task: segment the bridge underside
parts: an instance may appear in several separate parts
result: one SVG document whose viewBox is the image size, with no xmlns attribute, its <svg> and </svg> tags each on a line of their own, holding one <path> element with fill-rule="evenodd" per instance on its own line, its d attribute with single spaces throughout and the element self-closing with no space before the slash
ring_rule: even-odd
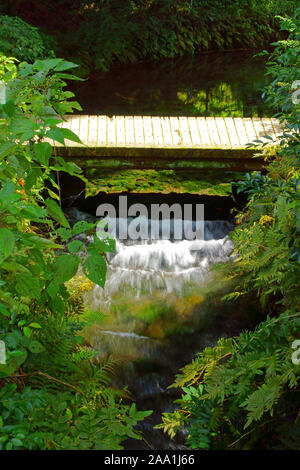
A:
<svg viewBox="0 0 300 470">
<path fill-rule="evenodd" d="M 135 157 L 131 158 L 127 156 L 121 157 L 109 157 L 103 158 L 103 156 L 87 157 L 71 157 L 66 155 L 67 160 L 71 159 L 75 163 L 85 171 L 90 170 L 101 171 L 101 169 L 122 170 L 131 169 L 146 170 L 150 169 L 157 170 L 197 170 L 204 172 L 211 169 L 238 172 L 244 172 L 263 169 L 264 160 L 260 158 L 253 158 L 253 152 L 248 152 L 247 157 L 239 158 L 221 157 L 213 156 L 210 158 L 200 159 L 202 158 L 175 158 L 147 157 Z"/>
</svg>

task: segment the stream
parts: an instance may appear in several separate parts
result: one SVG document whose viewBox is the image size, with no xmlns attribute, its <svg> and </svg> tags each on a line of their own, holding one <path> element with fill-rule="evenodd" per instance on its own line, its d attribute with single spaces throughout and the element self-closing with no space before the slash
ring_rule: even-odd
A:
<svg viewBox="0 0 300 470">
<path fill-rule="evenodd" d="M 98 351 L 97 360 L 102 361 L 111 355 L 120 362 L 113 385 L 118 388 L 128 387 L 127 391 L 140 410 L 153 410 L 153 414 L 137 426 L 144 438 L 140 441 L 129 439 L 125 444 L 125 449 L 172 450 L 185 448 L 184 443 L 187 430 L 183 430 L 172 440 L 160 430 L 155 430 L 154 426 L 161 422 L 161 413 L 173 411 L 173 401 L 180 396 L 178 390 L 169 387 L 180 369 L 206 347 L 215 345 L 219 337 L 237 336 L 242 329 L 252 328 L 259 320 L 260 310 L 255 299 L 248 297 L 238 302 L 224 301 L 222 297 L 233 289 L 232 283 L 224 281 L 224 273 L 214 268 L 223 263 L 231 263 L 233 246 L 229 233 L 235 228 L 232 210 L 236 204 L 231 194 L 221 194 L 220 188 L 211 195 L 206 188 L 201 194 L 195 187 L 192 192 L 181 181 L 177 182 L 175 173 L 163 188 L 158 172 L 152 174 L 153 184 L 140 188 L 136 181 L 141 175 L 128 171 L 121 181 L 113 184 L 114 171 L 103 173 L 97 168 L 88 168 L 87 177 L 91 176 L 100 189 L 97 197 L 78 198 L 71 182 L 65 184 L 66 212 L 72 222 L 84 219 L 94 221 L 97 207 L 100 202 L 115 204 L 120 194 L 127 194 L 130 203 L 143 202 L 148 208 L 152 203 L 199 202 L 205 205 L 204 240 L 174 239 L 172 231 L 168 239 L 145 240 L 139 239 L 116 240 L 116 254 L 110 255 L 105 287 L 96 286 L 84 294 L 84 300 L 93 320 L 85 331 L 86 343 Z M 88 80 L 70 84 L 85 114 L 175 116 L 225 116 L 244 117 L 267 116 L 273 113 L 262 103 L 261 92 L 264 85 L 265 58 L 254 57 L 255 51 L 222 53 L 208 53 L 193 57 L 113 67 L 109 73 L 94 73 Z M 182 176 L 189 184 L 194 177 L 209 181 L 210 186 L 216 185 L 216 170 L 210 178 L 195 171 L 192 175 Z M 131 223 L 131 219 L 117 219 L 118 226 Z M 224 171 L 218 173 L 221 183 L 226 176 Z M 150 194 L 156 182 L 158 186 L 156 194 Z M 179 186 L 183 187 L 182 194 L 176 194 Z M 143 177 L 148 183 L 149 172 Z"/>
<path fill-rule="evenodd" d="M 152 429 L 160 420 L 161 412 L 172 411 L 174 399 L 178 398 L 178 390 L 169 388 L 180 368 L 192 360 L 195 355 L 206 347 L 214 345 L 219 338 L 238 334 L 241 329 L 253 322 L 256 305 L 252 300 L 239 305 L 223 301 L 222 297 L 228 290 L 218 273 L 210 270 L 220 263 L 232 262 L 232 254 L 233 244 L 229 237 L 230 231 L 235 229 L 231 220 L 206 220 L 204 226 L 204 240 L 174 240 L 172 230 L 169 239 L 147 240 L 116 240 L 116 254 L 110 255 L 105 287 L 94 286 L 92 290 L 84 294 L 85 304 L 93 313 L 93 324 L 85 329 L 85 337 L 91 347 L 99 352 L 97 358 L 100 362 L 111 356 L 121 361 L 117 374 L 113 381 L 113 386 L 120 388 L 128 386 L 128 391 L 139 409 L 153 409 L 153 414 L 137 426 L 143 436 L 143 441 L 128 440 L 125 445 L 125 449 L 146 449 L 161 450 L 184 449 L 185 430 L 180 433 L 172 440 L 160 430 Z M 96 220 L 90 215 L 73 208 L 67 214 L 74 220 Z M 99 312 L 99 322 L 95 316 L 95 312 Z M 121 222 L 129 224 L 132 218 Z"/>
</svg>

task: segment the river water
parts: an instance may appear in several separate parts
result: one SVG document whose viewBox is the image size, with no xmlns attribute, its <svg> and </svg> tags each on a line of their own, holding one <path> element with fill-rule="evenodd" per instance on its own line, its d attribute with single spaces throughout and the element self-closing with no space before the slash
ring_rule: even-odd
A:
<svg viewBox="0 0 300 470">
<path fill-rule="evenodd" d="M 178 116 L 218 116 L 249 117 L 270 115 L 270 111 L 263 102 L 261 95 L 265 82 L 264 76 L 266 59 L 262 57 L 255 57 L 255 51 L 240 51 L 236 52 L 216 52 L 204 53 L 194 57 L 185 57 L 180 59 L 128 65 L 118 65 L 112 68 L 110 72 L 99 72 L 92 75 L 85 82 L 73 82 L 69 84 L 83 108 L 83 114 Z"/>
<path fill-rule="evenodd" d="M 99 352 L 97 358 L 100 362 L 112 356 L 120 361 L 120 367 L 112 385 L 122 388 L 127 385 L 132 399 L 136 401 L 138 409 L 151 409 L 154 413 L 138 426 L 144 437 L 142 441 L 128 440 L 125 447 L 129 449 L 184 449 L 184 430 L 172 441 L 162 431 L 153 429 L 154 425 L 160 422 L 161 413 L 172 410 L 174 399 L 178 398 L 178 390 L 168 388 L 172 383 L 179 368 L 192 360 L 195 355 L 205 347 L 214 345 L 219 337 L 224 337 L 238 334 L 242 327 L 251 323 L 254 304 L 236 306 L 232 303 L 223 301 L 222 297 L 228 290 L 218 273 L 211 272 L 211 268 L 221 263 L 230 263 L 233 259 L 232 253 L 233 243 L 228 236 L 234 227 L 230 220 L 209 220 L 204 223 L 204 240 L 174 240 L 172 229 L 170 239 L 146 240 L 117 240 L 115 254 L 110 254 L 105 287 L 96 286 L 85 294 L 85 303 L 93 313 L 93 324 L 86 328 L 85 335 L 88 344 Z M 72 215 L 77 219 L 93 219 L 88 215 L 73 209 Z M 99 322 L 95 316 L 95 312 L 99 312 Z M 121 222 L 130 224 L 132 219 Z"/>
</svg>

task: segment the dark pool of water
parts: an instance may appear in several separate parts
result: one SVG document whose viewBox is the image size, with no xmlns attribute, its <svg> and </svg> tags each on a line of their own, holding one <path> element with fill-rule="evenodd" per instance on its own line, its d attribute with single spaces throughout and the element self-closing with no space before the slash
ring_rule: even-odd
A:
<svg viewBox="0 0 300 470">
<path fill-rule="evenodd" d="M 152 360 L 136 361 L 131 364 L 131 368 L 125 366 L 120 374 L 116 386 L 121 387 L 129 384 L 129 390 L 136 403 L 139 410 L 153 410 L 152 415 L 138 424 L 137 429 L 143 435 L 143 440 L 139 441 L 130 439 L 124 443 L 125 450 L 185 450 L 185 440 L 188 431 L 184 429 L 177 433 L 174 439 L 170 439 L 168 435 L 153 427 L 160 423 L 163 412 L 173 412 L 176 407 L 173 401 L 181 397 L 180 389 L 169 388 L 181 368 L 192 361 L 200 351 L 207 347 L 213 347 L 220 337 L 231 337 L 238 336 L 243 329 L 252 329 L 262 316 L 255 299 L 248 298 L 246 302 L 223 305 L 216 297 L 214 307 L 212 302 L 211 318 L 206 327 L 203 331 L 189 335 L 177 336 L 168 346 L 161 350 L 159 358 Z"/>
<path fill-rule="evenodd" d="M 130 115 L 146 115 L 225 116 L 248 117 L 270 115 L 270 112 L 263 103 L 260 95 L 265 84 L 265 59 L 261 57 L 254 57 L 255 51 L 242 52 L 209 53 L 177 60 L 167 60 L 154 63 L 141 63 L 130 65 L 116 66 L 108 73 L 98 72 L 85 81 L 72 83 L 71 86 L 83 108 L 83 113 L 87 114 Z"/>
</svg>

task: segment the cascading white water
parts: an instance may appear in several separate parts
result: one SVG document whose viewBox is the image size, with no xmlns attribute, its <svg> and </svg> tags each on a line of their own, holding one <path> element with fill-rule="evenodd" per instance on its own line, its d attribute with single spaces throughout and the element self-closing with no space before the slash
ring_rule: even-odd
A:
<svg viewBox="0 0 300 470">
<path fill-rule="evenodd" d="M 97 358 L 100 362 L 108 355 L 112 355 L 122 361 L 121 384 L 129 384 L 131 391 L 142 407 L 155 409 L 160 421 L 160 415 L 178 395 L 170 398 L 168 386 L 174 379 L 173 374 L 186 362 L 192 359 L 195 352 L 211 345 L 215 338 L 214 333 L 204 331 L 213 322 L 217 311 L 221 312 L 218 296 L 219 283 L 218 276 L 210 275 L 209 270 L 212 265 L 229 260 L 232 255 L 233 244 L 227 235 L 233 228 L 232 224 L 226 221 L 206 221 L 204 225 L 204 240 L 176 240 L 172 239 L 148 240 L 116 240 L 116 253 L 110 256 L 105 287 L 94 286 L 93 291 L 87 293 L 87 305 L 93 310 L 107 314 L 98 322 L 92 324 L 86 334 L 89 342 L 93 348 L 99 352 Z M 171 449 L 174 444 L 155 430 L 145 422 L 146 434 L 156 448 Z M 123 228 L 131 221 L 124 219 L 117 224 L 123 223 Z"/>
<path fill-rule="evenodd" d="M 130 295 L 139 299 L 142 295 L 150 295 L 157 291 L 180 295 L 186 286 L 191 284 L 198 285 L 204 280 L 210 266 L 216 263 L 227 261 L 230 257 L 233 245 L 227 236 L 232 227 L 231 223 L 224 221 L 206 221 L 205 226 L 205 240 L 183 240 L 179 241 L 161 240 L 146 241 L 136 240 L 116 241 L 116 254 L 111 257 L 104 290 L 100 286 L 95 286 L 90 304 L 93 309 L 100 309 L 109 306 L 112 298 L 117 295 Z"/>
</svg>

